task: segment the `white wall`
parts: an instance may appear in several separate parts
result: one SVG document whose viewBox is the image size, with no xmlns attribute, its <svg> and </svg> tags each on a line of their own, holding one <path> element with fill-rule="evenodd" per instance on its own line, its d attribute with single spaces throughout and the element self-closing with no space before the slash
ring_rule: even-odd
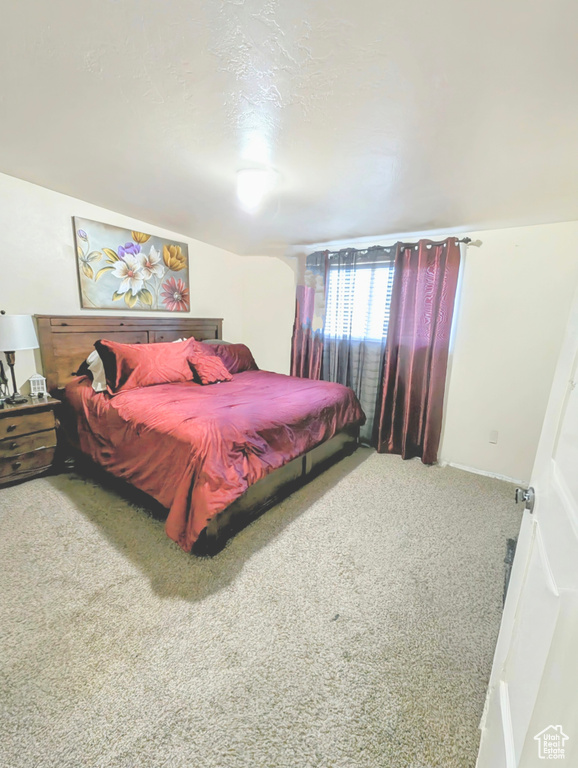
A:
<svg viewBox="0 0 578 768">
<path fill-rule="evenodd" d="M 466 253 L 447 393 L 440 460 L 525 482 L 529 481 L 555 368 L 578 276 L 578 221 L 558 224 L 469 233 L 473 240 L 482 240 L 479 248 L 469 246 Z M 489 443 L 489 432 L 498 430 L 498 444 Z"/>
<path fill-rule="evenodd" d="M 241 257 L 244 322 L 244 336 L 248 339 L 255 358 L 260 367 L 284 373 L 289 373 L 292 329 L 294 320 L 296 281 L 293 262 L 269 256 Z M 266 367 L 262 361 L 267 361 Z"/>
<path fill-rule="evenodd" d="M 223 335 L 228 340 L 246 342 L 252 349 L 261 368 L 283 372 L 289 371 L 288 341 L 286 337 L 287 317 L 294 309 L 294 278 L 292 270 L 280 258 L 244 257 L 90 204 L 5 175 L 0 175 L 0 308 L 11 314 L 120 314 L 112 311 L 81 310 L 73 236 L 72 215 L 166 236 L 189 244 L 191 316 L 224 318 Z M 16 370 L 19 386 L 36 370 L 41 371 L 39 354 L 23 351 L 16 355 Z M 172 314 L 154 312 L 155 316 Z"/>
</svg>

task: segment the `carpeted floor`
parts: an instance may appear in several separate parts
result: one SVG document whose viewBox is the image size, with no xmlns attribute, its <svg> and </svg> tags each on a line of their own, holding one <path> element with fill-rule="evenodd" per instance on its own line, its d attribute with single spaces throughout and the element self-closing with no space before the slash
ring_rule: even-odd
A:
<svg viewBox="0 0 578 768">
<path fill-rule="evenodd" d="M 0 685 L 1 689 L 0 764 L 5 768 L 185 768 L 464 768 L 475 765 L 479 723 L 500 619 L 507 537 L 516 535 L 520 520 L 511 485 L 447 468 L 430 467 L 361 449 L 263 516 L 238 536 L 214 560 L 196 559 L 180 551 L 164 534 L 163 524 L 111 492 L 71 474 L 39 479 L 0 491 Z"/>
</svg>

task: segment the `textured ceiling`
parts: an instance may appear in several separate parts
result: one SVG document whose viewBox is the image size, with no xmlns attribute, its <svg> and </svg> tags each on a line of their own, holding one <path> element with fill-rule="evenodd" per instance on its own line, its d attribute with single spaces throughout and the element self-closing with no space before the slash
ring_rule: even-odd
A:
<svg viewBox="0 0 578 768">
<path fill-rule="evenodd" d="M 578 10 L 573 0 L 459 2 L 455 0 L 170 0 L 24 0 L 4 5 L 0 52 L 0 171 L 241 253 L 280 253 L 293 244 L 454 227 L 479 228 L 578 219 Z M 266 162 L 278 171 L 277 187 L 256 216 L 240 211 L 234 194 L 237 169 Z"/>
</svg>

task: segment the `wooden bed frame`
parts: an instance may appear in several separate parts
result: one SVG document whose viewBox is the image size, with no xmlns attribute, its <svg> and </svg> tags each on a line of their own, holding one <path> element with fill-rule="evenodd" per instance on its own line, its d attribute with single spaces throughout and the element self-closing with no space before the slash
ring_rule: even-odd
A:
<svg viewBox="0 0 578 768">
<path fill-rule="evenodd" d="M 36 315 L 38 334 L 43 366 L 49 393 L 60 400 L 64 398 L 64 388 L 92 350 L 95 341 L 104 338 L 125 343 L 144 343 L 169 342 L 180 338 L 193 336 L 200 341 L 222 338 L 222 319 L 180 317 L 170 318 L 118 316 L 60 316 Z M 212 556 L 222 549 L 230 537 L 306 482 L 335 460 L 351 453 L 357 448 L 359 431 L 358 427 L 338 433 L 332 438 L 273 472 L 250 487 L 241 497 L 211 520 L 193 547 L 194 554 Z M 79 456 L 80 452 L 74 437 L 74 430 L 67 427 L 64 413 L 62 419 L 67 448 Z M 128 484 L 115 478 L 113 482 L 132 495 Z M 100 468 L 93 467 L 97 474 L 105 477 L 109 474 Z M 137 492 L 142 498 L 151 499 L 145 493 Z M 83 456 L 85 466 L 91 463 Z"/>
<path fill-rule="evenodd" d="M 196 340 L 222 339 L 222 318 L 192 318 L 188 317 L 150 318 L 123 316 L 60 316 L 38 315 L 36 317 L 43 367 L 49 393 L 62 400 L 62 391 L 93 349 L 94 342 L 102 338 L 129 344 L 164 342 L 171 342 L 181 338 L 193 336 Z"/>
</svg>

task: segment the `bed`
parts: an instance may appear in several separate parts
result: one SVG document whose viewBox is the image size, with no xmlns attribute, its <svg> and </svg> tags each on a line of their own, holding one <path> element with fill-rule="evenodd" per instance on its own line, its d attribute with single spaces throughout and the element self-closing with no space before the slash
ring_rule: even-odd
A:
<svg viewBox="0 0 578 768">
<path fill-rule="evenodd" d="M 99 338 L 129 344 L 168 342 L 193 336 L 198 341 L 219 340 L 223 334 L 221 319 L 37 316 L 39 340 L 49 393 L 63 401 L 61 420 L 69 445 L 97 466 L 150 497 L 167 510 L 165 530 L 185 550 L 200 555 L 215 555 L 235 532 L 307 480 L 329 462 L 355 450 L 364 415 L 353 392 L 341 385 L 296 378 L 254 369 L 236 371 L 229 381 L 208 386 L 189 380 L 136 388 L 110 395 L 93 391 L 91 378 L 75 375 Z M 220 345 L 207 347 L 215 356 Z"/>
</svg>

